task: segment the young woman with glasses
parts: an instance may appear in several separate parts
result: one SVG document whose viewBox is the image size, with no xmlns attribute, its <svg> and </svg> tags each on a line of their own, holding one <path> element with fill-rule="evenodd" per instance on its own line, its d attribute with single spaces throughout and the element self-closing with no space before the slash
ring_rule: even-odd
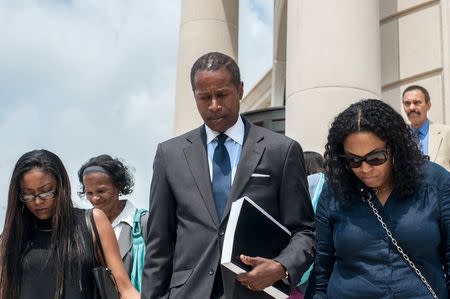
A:
<svg viewBox="0 0 450 299">
<path fill-rule="evenodd" d="M 60 159 L 54 154 L 45 150 L 36 150 L 24 154 L 16 163 L 10 182 L 5 223 L 3 232 L 0 239 L 0 298 L 7 299 L 21 298 L 26 299 L 36 298 L 43 299 L 75 299 L 94 298 L 94 283 L 91 271 L 97 264 L 94 252 L 93 234 L 87 227 L 85 210 L 74 208 L 72 204 L 70 182 L 66 171 Z M 105 255 L 107 266 L 111 269 L 123 298 L 139 298 L 139 294 L 132 286 L 120 258 L 117 242 L 108 219 L 100 210 L 94 209 L 93 214 Z"/>
<path fill-rule="evenodd" d="M 318 203 L 316 217 L 316 234 L 317 254 L 305 298 L 363 298 L 367 299 L 394 298 L 450 298 L 450 173 L 436 164 L 424 160 L 413 138 L 412 132 L 401 116 L 388 105 L 378 100 L 363 100 L 352 105 L 336 117 L 330 128 L 324 156 L 327 178 Z"/>
</svg>

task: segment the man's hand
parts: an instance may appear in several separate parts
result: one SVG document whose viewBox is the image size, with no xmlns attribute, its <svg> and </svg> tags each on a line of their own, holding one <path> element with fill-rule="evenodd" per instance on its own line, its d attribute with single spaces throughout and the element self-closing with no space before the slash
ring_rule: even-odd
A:
<svg viewBox="0 0 450 299">
<path fill-rule="evenodd" d="M 244 286 L 252 290 L 257 291 L 261 291 L 267 287 L 271 286 L 274 283 L 284 278 L 286 270 L 285 267 L 278 262 L 273 260 L 260 257 L 251 257 L 243 255 L 240 255 L 240 259 L 244 264 L 252 266 L 253 268 L 251 271 L 237 275 L 237 280 Z"/>
</svg>

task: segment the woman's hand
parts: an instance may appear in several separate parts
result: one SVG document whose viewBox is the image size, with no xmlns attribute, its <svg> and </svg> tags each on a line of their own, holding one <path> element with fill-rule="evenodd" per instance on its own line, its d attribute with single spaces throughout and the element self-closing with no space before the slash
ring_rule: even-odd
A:
<svg viewBox="0 0 450 299">
<path fill-rule="evenodd" d="M 141 297 L 139 292 L 133 287 L 130 288 L 125 290 L 122 290 L 121 293 L 121 298 L 126 299 L 140 299 Z"/>
</svg>

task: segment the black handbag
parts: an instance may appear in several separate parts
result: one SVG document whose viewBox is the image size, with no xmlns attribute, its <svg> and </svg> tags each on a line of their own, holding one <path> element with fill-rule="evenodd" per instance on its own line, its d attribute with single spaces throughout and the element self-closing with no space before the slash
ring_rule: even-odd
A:
<svg viewBox="0 0 450 299">
<path fill-rule="evenodd" d="M 94 267 L 92 270 L 92 274 L 94 279 L 95 285 L 95 289 L 94 298 L 109 299 L 120 299 L 121 297 L 113 274 L 109 268 L 107 268 L 106 261 L 101 243 L 93 215 L 92 209 L 88 209 L 90 210 L 86 210 L 86 220 L 87 226 L 89 231 L 93 232 L 95 238 L 94 245 L 94 250 L 95 256 L 101 260 L 97 262 L 102 266 Z"/>
</svg>

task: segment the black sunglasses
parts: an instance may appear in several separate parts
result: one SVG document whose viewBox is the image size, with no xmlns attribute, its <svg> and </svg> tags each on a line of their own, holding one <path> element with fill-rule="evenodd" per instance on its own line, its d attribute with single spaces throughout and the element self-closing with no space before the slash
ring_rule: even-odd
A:
<svg viewBox="0 0 450 299">
<path fill-rule="evenodd" d="M 341 155 L 341 158 L 345 159 L 345 160 L 347 164 L 350 168 L 359 168 L 363 162 L 365 162 L 370 165 L 372 166 L 376 166 L 384 164 L 387 161 L 388 157 L 388 152 L 389 148 L 386 148 L 386 149 L 373 152 L 366 155 L 362 157 L 354 155 L 349 154 Z"/>
</svg>

